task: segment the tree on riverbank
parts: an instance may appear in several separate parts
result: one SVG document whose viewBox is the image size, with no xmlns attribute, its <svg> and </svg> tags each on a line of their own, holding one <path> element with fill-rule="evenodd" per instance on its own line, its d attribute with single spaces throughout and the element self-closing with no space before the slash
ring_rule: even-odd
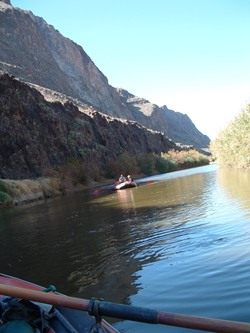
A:
<svg viewBox="0 0 250 333">
<path fill-rule="evenodd" d="M 239 114 L 235 119 L 231 121 L 225 129 L 220 132 L 218 136 L 215 140 L 211 142 L 211 151 L 213 156 L 221 166 L 226 166 L 240 168 L 250 168 L 250 104 L 248 104 Z"/>
</svg>

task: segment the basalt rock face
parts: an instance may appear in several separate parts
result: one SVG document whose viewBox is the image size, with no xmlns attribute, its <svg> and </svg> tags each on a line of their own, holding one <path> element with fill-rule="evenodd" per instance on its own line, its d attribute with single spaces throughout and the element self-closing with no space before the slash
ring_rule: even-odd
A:
<svg viewBox="0 0 250 333">
<path fill-rule="evenodd" d="M 64 37 L 52 26 L 47 24 L 42 18 L 34 16 L 31 11 L 24 11 L 18 8 L 15 8 L 0 1 L 0 29 L 1 33 L 0 40 L 1 49 L 0 58 L 0 67 L 10 74 L 21 79 L 26 82 L 30 82 L 73 97 L 94 106 L 95 109 L 115 117 L 128 118 L 134 120 L 133 116 L 122 104 L 118 94 L 114 88 L 109 85 L 107 79 L 95 65 L 81 47 L 69 39 Z M 129 117 L 123 117 L 126 112 Z"/>
<path fill-rule="evenodd" d="M 68 158 L 75 157 L 85 165 L 87 174 L 92 177 L 93 166 L 98 166 L 101 172 L 105 167 L 106 163 L 116 159 L 123 151 L 128 151 L 134 154 L 143 153 L 154 153 L 160 155 L 161 152 L 166 152 L 170 149 L 179 149 L 173 142 L 160 133 L 150 131 L 135 122 L 117 119 L 100 113 L 96 111 L 81 112 L 74 104 L 68 101 L 64 104 L 57 102 L 52 103 L 45 100 L 43 95 L 35 89 L 1 71 L 0 72 L 0 178 L 20 179 L 25 178 L 35 178 L 43 175 L 48 168 L 64 164 Z"/>
<path fill-rule="evenodd" d="M 165 107 L 161 108 L 145 100 L 135 96 L 122 89 L 116 89 L 108 84 L 108 80 L 79 45 L 64 37 L 52 26 L 48 24 L 41 18 L 36 16 L 31 12 L 12 7 L 9 0 L 0 1 L 0 66 L 8 73 L 26 82 L 39 85 L 41 89 L 46 88 L 58 92 L 94 108 L 96 110 L 111 116 L 135 121 L 148 128 L 162 132 L 169 138 L 185 145 L 193 145 L 197 147 L 209 147 L 209 138 L 198 131 L 188 116 L 169 110 Z"/>
<path fill-rule="evenodd" d="M 59 81 L 61 85 L 61 91 L 66 94 L 70 95 L 74 93 L 68 82 L 67 75 L 61 71 L 57 63 L 51 54 L 42 36 L 41 35 L 37 24 L 32 21 L 28 12 L 13 8 L 12 6 L 0 1 L 0 43 L 1 47 L 0 58 L 0 66 L 7 72 L 27 82 L 32 82 L 42 86 L 46 86 L 56 91 L 57 89 Z"/>
</svg>

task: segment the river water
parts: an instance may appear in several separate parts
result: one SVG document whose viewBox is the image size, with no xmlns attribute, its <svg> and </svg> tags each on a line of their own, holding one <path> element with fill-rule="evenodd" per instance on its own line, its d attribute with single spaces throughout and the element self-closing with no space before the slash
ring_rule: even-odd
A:
<svg viewBox="0 0 250 333">
<path fill-rule="evenodd" d="M 113 192 L 104 188 L 96 195 L 90 190 L 8 209 L 0 210 L 0 271 L 45 286 L 54 284 L 59 292 L 82 298 L 101 297 L 108 301 L 146 307 L 169 312 L 239 321 L 250 322 L 250 171 L 220 168 L 216 165 L 201 167 L 147 178 L 155 183 L 142 185 L 136 188 Z M 123 332 L 192 332 L 192 330 L 124 321 L 111 320 L 115 327 Z"/>
</svg>

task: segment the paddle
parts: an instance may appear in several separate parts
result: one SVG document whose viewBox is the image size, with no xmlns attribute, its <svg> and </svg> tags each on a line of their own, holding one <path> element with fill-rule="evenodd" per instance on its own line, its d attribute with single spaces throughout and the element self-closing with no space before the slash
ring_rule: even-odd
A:
<svg viewBox="0 0 250 333">
<path fill-rule="evenodd" d="M 109 188 L 113 185 L 108 185 L 103 187 L 99 189 L 98 189 L 93 192 L 95 194 L 99 193 L 100 191 L 105 189 L 108 188 Z"/>
<path fill-rule="evenodd" d="M 141 183 L 154 183 L 154 181 L 150 180 L 146 181 L 136 181 L 134 182 L 138 184 Z"/>
<path fill-rule="evenodd" d="M 224 320 L 200 317 L 170 313 L 144 308 L 101 301 L 98 301 L 94 299 L 88 300 L 82 299 L 51 293 L 52 292 L 46 293 L 23 288 L 16 287 L 0 284 L 0 294 L 13 297 L 50 304 L 56 306 L 61 306 L 69 308 L 87 311 L 91 314 L 94 312 L 98 311 L 99 315 L 117 318 L 126 320 L 130 320 L 154 324 L 159 324 L 182 327 L 213 332 L 218 332 L 237 333 L 250 332 L 250 323 L 246 323 Z"/>
<path fill-rule="evenodd" d="M 155 182 L 152 180 L 140 180 L 142 181 L 138 180 L 140 181 L 135 181 L 136 184 L 152 184 Z"/>
</svg>

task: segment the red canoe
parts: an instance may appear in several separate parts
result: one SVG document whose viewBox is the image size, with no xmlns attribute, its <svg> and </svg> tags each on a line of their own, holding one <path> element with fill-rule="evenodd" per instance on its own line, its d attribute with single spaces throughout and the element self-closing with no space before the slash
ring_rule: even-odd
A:
<svg viewBox="0 0 250 333">
<path fill-rule="evenodd" d="M 5 323 L 4 325 L 0 322 L 0 332 L 34 332 L 34 329 L 42 330 L 42 328 L 46 327 L 46 333 L 55 333 L 59 332 L 65 333 L 90 332 L 92 327 L 96 324 L 96 319 L 88 314 L 88 312 L 57 306 L 21 300 L 18 298 L 10 300 L 11 299 L 0 294 L 0 299 L 2 310 L 2 319 Z M 25 281 L 20 279 L 5 275 L 0 273 L 0 284 L 6 286 L 7 289 L 9 286 L 25 288 L 31 291 L 40 291 L 45 289 L 42 287 Z M 101 325 L 106 333 L 119 333 L 118 331 L 105 321 L 101 320 Z"/>
</svg>

